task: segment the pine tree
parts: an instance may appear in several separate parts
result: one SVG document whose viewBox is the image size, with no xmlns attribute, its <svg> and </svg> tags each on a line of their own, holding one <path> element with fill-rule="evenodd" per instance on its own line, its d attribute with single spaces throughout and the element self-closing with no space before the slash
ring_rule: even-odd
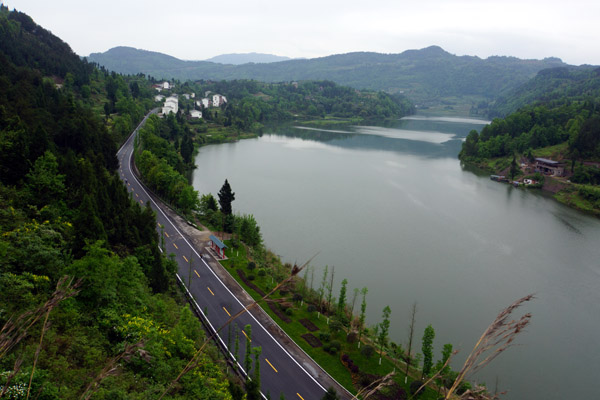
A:
<svg viewBox="0 0 600 400">
<path fill-rule="evenodd" d="M 231 204 L 235 199 L 235 193 L 231 191 L 231 187 L 227 179 L 226 179 L 223 185 L 218 194 L 219 200 L 219 204 L 221 208 L 221 212 L 225 215 L 232 215 L 232 208 Z"/>
</svg>

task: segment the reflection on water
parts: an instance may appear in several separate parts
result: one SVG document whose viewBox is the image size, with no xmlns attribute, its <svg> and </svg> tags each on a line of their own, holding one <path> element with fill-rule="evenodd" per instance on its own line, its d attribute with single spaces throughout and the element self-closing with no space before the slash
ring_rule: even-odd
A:
<svg viewBox="0 0 600 400">
<path fill-rule="evenodd" d="M 378 126 L 364 125 L 344 125 L 334 128 L 311 127 L 291 125 L 272 127 L 266 130 L 266 135 L 274 135 L 297 138 L 309 141 L 325 142 L 333 146 L 351 149 L 383 150 L 436 158 L 447 157 L 455 158 L 462 145 L 462 141 L 471 129 L 481 129 L 487 121 L 459 118 L 441 118 L 443 119 L 411 117 L 398 120 L 386 121 Z"/>
<path fill-rule="evenodd" d="M 303 129 L 292 126 L 273 127 L 262 138 L 200 148 L 192 183 L 202 193 L 217 193 L 226 177 L 236 193 L 235 213 L 253 213 L 261 227 L 266 245 L 289 262 L 302 262 L 318 252 L 313 275 L 318 276 L 324 265 L 335 265 L 336 282 L 348 277 L 350 288 L 369 287 L 367 323 L 376 324 L 386 304 L 392 308 L 391 340 L 404 344 L 411 303 L 418 302 L 417 331 L 432 323 L 436 331 L 435 354 L 439 354 L 444 343 L 452 343 L 463 351 L 455 357 L 454 370 L 458 368 L 482 332 L 501 309 L 526 294 L 535 292 L 538 298 L 522 311 L 533 313 L 532 324 L 520 338 L 518 351 L 507 351 L 474 378 L 491 383 L 499 376 L 501 389 L 510 391 L 504 398 L 514 400 L 536 399 L 595 398 L 593 383 L 600 368 L 600 358 L 591 350 L 600 335 L 600 221 L 573 211 L 541 193 L 494 182 L 484 172 L 460 166 L 457 156 L 462 140 L 470 130 L 483 127 L 465 120 L 450 123 L 442 119 L 414 118 L 388 122 L 377 127 L 361 126 Z M 444 142 L 424 140 L 432 131 L 454 139 Z M 564 382 L 585 382 L 566 386 Z"/>
</svg>

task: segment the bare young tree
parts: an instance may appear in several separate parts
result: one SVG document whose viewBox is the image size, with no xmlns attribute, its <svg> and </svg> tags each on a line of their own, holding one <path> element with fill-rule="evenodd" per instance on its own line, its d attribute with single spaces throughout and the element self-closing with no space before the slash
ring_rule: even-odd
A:
<svg viewBox="0 0 600 400">
<path fill-rule="evenodd" d="M 405 384 L 407 381 L 412 354 L 411 354 L 415 325 L 415 320 L 417 309 L 417 302 L 413 302 L 411 310 L 411 318 L 408 331 L 409 331 L 409 340 L 407 353 L 406 358 Z"/>
</svg>

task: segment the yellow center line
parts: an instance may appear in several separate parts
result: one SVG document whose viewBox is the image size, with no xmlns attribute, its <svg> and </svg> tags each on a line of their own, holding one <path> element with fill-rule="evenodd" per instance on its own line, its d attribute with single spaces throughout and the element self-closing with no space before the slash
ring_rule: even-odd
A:
<svg viewBox="0 0 600 400">
<path fill-rule="evenodd" d="M 177 250 L 178 248 L 178 247 L 174 242 L 173 245 Z"/>
<path fill-rule="evenodd" d="M 251 339 L 249 339 L 245 331 L 243 329 L 242 332 L 247 339 L 251 342 Z"/>
<path fill-rule="evenodd" d="M 199 273 L 195 270 L 194 271 L 198 278 L 200 278 L 200 277 Z"/>
<path fill-rule="evenodd" d="M 140 200 L 140 203 L 143 204 L 143 202 L 144 201 Z"/>
<path fill-rule="evenodd" d="M 189 262 L 187 258 L 184 256 L 183 257 L 186 262 Z"/>
<path fill-rule="evenodd" d="M 168 239 L 169 237 L 169 236 L 167 232 L 165 232 L 165 235 Z"/>
<path fill-rule="evenodd" d="M 296 393 L 299 398 L 303 400 L 305 399 L 298 393 Z"/>
<path fill-rule="evenodd" d="M 224 310 L 228 315 L 229 316 L 231 317 L 231 315 L 227 309 L 223 306 L 222 308 L 224 309 Z"/>
<path fill-rule="evenodd" d="M 211 289 L 209 289 L 211 288 L 207 286 L 207 288 L 212 295 L 215 296 L 215 295 Z"/>
<path fill-rule="evenodd" d="M 265 360 L 271 367 L 276 373 L 278 373 L 277 369 L 273 366 L 269 360 L 265 358 Z"/>
<path fill-rule="evenodd" d="M 138 197 L 139 199 L 139 195 L 136 193 L 135 194 L 137 198 Z"/>
</svg>

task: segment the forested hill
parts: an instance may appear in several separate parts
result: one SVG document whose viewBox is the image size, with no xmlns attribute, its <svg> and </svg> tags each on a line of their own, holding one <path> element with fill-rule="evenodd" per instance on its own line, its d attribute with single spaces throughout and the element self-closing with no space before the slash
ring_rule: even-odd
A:
<svg viewBox="0 0 600 400">
<path fill-rule="evenodd" d="M 184 61 L 159 53 L 121 47 L 114 48 L 104 53 L 92 53 L 88 59 L 117 72 L 132 74 L 141 72 L 156 77 L 197 80 L 201 79 L 212 80 L 252 79 L 268 82 L 285 82 L 301 80 L 327 80 L 360 89 L 381 90 L 391 93 L 402 92 L 419 106 L 443 97 L 479 96 L 493 100 L 503 93 L 526 82 L 542 69 L 565 66 L 561 60 L 554 58 L 539 60 L 523 60 L 512 57 L 490 57 L 485 59 L 469 56 L 455 56 L 436 46 L 419 50 L 409 50 L 399 54 L 384 54 L 368 52 L 358 52 L 304 60 L 292 60 L 266 64 L 223 65 L 202 61 Z"/>
<path fill-rule="evenodd" d="M 97 399 L 156 398 L 173 380 L 200 346 L 204 335 L 198 320 L 176 295 L 174 281 L 174 262 L 161 254 L 153 210 L 133 202 L 117 174 L 116 142 L 120 135 L 117 124 L 136 123 L 151 103 L 152 89 L 138 77 L 123 77 L 100 70 L 79 60 L 66 44 L 36 24 L 27 16 L 0 6 L 0 390 L 2 398 L 15 399 L 34 398 L 48 400 L 92 398 Z M 199 398 L 230 399 L 227 377 L 212 358 L 203 354 L 203 359 L 193 373 L 180 380 L 176 397 L 169 395 L 165 399 L 194 399 Z M 100 116 L 100 110 L 107 110 L 107 116 Z"/>
<path fill-rule="evenodd" d="M 536 103 L 545 104 L 563 102 L 567 99 L 572 100 L 583 100 L 591 98 L 600 98 L 600 67 L 583 66 L 581 67 L 565 67 L 542 70 L 537 74 L 535 78 L 516 88 L 500 98 L 496 102 L 490 110 L 490 117 L 505 116 L 527 105 Z"/>
</svg>

